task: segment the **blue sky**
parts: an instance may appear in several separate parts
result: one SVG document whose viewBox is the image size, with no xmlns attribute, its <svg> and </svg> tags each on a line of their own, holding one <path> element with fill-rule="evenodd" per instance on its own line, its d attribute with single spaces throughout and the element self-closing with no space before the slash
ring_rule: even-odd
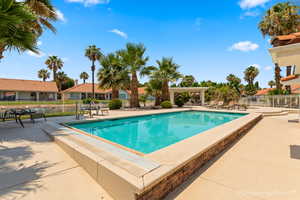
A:
<svg viewBox="0 0 300 200">
<path fill-rule="evenodd" d="M 159 59 L 163 56 L 172 57 L 181 66 L 180 71 L 184 74 L 191 74 L 199 81 L 205 80 L 224 81 L 228 74 L 232 73 L 242 78 L 244 69 L 250 65 L 257 65 L 260 70 L 259 80 L 262 87 L 266 87 L 269 80 L 273 79 L 273 66 L 271 58 L 268 52 L 269 45 L 268 38 L 263 38 L 257 27 L 258 23 L 266 9 L 279 1 L 272 0 L 229 0 L 209 1 L 191 0 L 187 1 L 171 0 L 81 0 L 54 0 L 53 2 L 59 12 L 61 20 L 55 24 L 58 30 L 57 35 L 47 31 L 39 40 L 40 56 L 35 55 L 30 52 L 19 54 L 15 52 L 5 53 L 5 57 L 0 64 L 0 77 L 7 78 L 37 79 L 37 71 L 42 68 L 46 68 L 44 62 L 48 55 L 57 55 L 65 61 L 63 71 L 75 79 L 79 79 L 79 74 L 83 71 L 90 72 L 90 62 L 84 56 L 84 49 L 91 44 L 95 44 L 105 53 L 109 53 L 124 47 L 127 42 L 143 42 L 147 48 L 147 54 L 150 58 L 149 65 L 155 64 L 155 60 Z M 97 65 L 97 70 L 101 66 Z"/>
</svg>

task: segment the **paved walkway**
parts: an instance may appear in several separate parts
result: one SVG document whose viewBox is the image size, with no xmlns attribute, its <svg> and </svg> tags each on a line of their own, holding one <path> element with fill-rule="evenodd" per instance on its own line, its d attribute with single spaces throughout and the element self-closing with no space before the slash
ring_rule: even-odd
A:
<svg viewBox="0 0 300 200">
<path fill-rule="evenodd" d="M 86 199 L 91 200 L 104 200 L 111 199 L 101 187 L 74 161 L 58 146 L 49 140 L 48 136 L 39 129 L 40 122 L 36 124 L 26 123 L 24 130 L 13 122 L 0 123 L 0 200 L 19 200 L 17 199 L 27 200 L 82 200 Z"/>
<path fill-rule="evenodd" d="M 296 114 L 287 116 L 269 117 L 265 118 L 246 135 L 227 151 L 217 159 L 207 165 L 196 174 L 185 184 L 169 195 L 167 199 L 187 200 L 188 199 L 227 200 L 300 200 L 300 124 L 296 123 L 289 123 L 288 119 L 298 118 Z"/>
<path fill-rule="evenodd" d="M 199 199 L 214 200 L 300 200 L 300 123 L 289 123 L 288 119 L 298 118 L 296 114 L 287 116 L 266 117 L 245 136 L 223 154 L 213 161 L 209 163 L 178 189 L 169 195 L 166 199 L 189 200 Z M 46 136 L 39 128 L 42 122 L 35 124 L 25 123 L 25 129 L 20 128 L 14 122 L 0 123 L 0 200 L 16 200 L 20 199 L 31 200 L 35 199 L 48 200 L 80 200 L 84 199 L 93 200 L 104 200 L 111 199 L 107 193 L 80 167 L 61 149 Z"/>
</svg>

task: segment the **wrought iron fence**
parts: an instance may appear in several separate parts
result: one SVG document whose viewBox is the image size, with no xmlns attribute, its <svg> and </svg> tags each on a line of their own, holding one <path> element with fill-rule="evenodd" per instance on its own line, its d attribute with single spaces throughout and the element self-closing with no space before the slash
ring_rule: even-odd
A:
<svg viewBox="0 0 300 200">
<path fill-rule="evenodd" d="M 245 104 L 249 106 L 253 106 L 272 107 L 293 108 L 299 108 L 300 106 L 300 95 L 266 95 L 262 96 L 256 96 L 244 97 L 240 99 L 239 103 L 241 104 Z"/>
</svg>

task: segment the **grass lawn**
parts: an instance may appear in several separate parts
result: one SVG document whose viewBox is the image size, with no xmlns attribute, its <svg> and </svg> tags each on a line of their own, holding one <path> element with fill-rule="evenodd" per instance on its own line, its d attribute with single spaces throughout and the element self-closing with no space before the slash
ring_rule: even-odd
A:
<svg viewBox="0 0 300 200">
<path fill-rule="evenodd" d="M 65 100 L 67 101 L 62 102 L 64 101 L 0 101 L 0 106 L 18 105 L 54 105 L 71 104 L 75 104 L 76 102 L 81 103 L 82 103 L 82 101 L 74 100 Z M 110 101 L 108 100 L 101 100 L 99 102 L 103 103 L 107 103 Z"/>
</svg>

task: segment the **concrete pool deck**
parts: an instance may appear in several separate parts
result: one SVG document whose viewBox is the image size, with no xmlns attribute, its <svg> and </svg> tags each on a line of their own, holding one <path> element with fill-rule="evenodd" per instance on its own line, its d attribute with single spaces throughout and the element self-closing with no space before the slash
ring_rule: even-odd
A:
<svg viewBox="0 0 300 200">
<path fill-rule="evenodd" d="M 286 116 L 265 118 L 222 156 L 210 165 L 205 166 L 182 186 L 166 198 L 171 199 L 198 199 L 202 198 L 207 199 L 299 199 L 299 183 L 300 177 L 299 172 L 300 147 L 296 148 L 299 140 L 300 143 L 299 124 L 287 122 L 287 119 L 296 118 L 296 114 Z M 0 199 L 48 199 L 82 199 L 110 199 L 109 195 L 94 181 L 89 177 L 87 173 L 72 160 L 55 144 L 50 142 L 49 138 L 39 129 L 39 123 L 32 125 L 26 122 L 24 130 L 13 123 L 9 124 L 0 123 L 0 171 L 1 177 L 7 177 L 0 180 Z M 33 166 L 37 161 L 49 163 L 49 165 L 33 168 L 33 173 L 21 169 Z M 111 116 L 121 116 L 130 113 L 135 114 L 141 111 L 111 112 Z M 51 119 L 51 121 L 63 121 L 62 118 Z M 25 152 L 24 147 L 31 148 Z M 66 121 L 71 120 L 65 117 Z"/>
</svg>

